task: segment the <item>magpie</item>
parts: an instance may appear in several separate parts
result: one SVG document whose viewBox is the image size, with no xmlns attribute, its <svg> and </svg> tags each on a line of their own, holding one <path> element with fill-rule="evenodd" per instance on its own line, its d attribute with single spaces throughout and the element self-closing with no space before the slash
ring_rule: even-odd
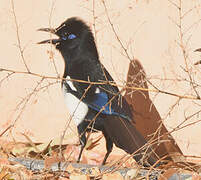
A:
<svg viewBox="0 0 201 180">
<path fill-rule="evenodd" d="M 128 153 L 132 154 L 136 151 L 139 151 L 132 156 L 139 164 L 147 152 L 151 152 L 151 148 L 141 148 L 147 143 L 143 136 L 138 132 L 133 123 L 133 114 L 129 105 L 122 96 L 113 79 L 109 73 L 100 61 L 93 34 L 88 25 L 82 20 L 76 17 L 73 17 L 68 19 L 55 29 L 51 28 L 42 28 L 38 30 L 48 32 L 55 34 L 59 38 L 45 40 L 38 43 L 39 44 L 45 44 L 50 43 L 54 45 L 56 49 L 60 52 L 64 60 L 64 72 L 61 84 L 66 104 L 71 117 L 77 126 L 77 128 L 80 138 L 81 150 L 78 159 L 79 162 L 84 148 L 87 141 L 86 136 L 86 132 L 90 131 L 94 132 L 95 130 L 102 131 L 106 141 L 106 146 L 107 152 L 103 160 L 102 164 L 105 164 L 107 159 L 113 148 L 113 144 L 122 149 Z M 152 166 L 156 161 L 155 157 L 149 156 L 145 162 Z"/>
</svg>

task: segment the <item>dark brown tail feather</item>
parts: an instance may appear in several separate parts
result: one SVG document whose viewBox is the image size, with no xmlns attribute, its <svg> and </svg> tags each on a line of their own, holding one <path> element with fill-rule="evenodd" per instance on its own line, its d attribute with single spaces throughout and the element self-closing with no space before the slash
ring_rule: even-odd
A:
<svg viewBox="0 0 201 180">
<path fill-rule="evenodd" d="M 105 121 L 104 128 L 107 133 L 112 140 L 114 144 L 118 147 L 122 149 L 128 153 L 131 154 L 137 151 L 138 152 L 134 154 L 133 158 L 139 163 L 145 166 L 147 165 L 152 165 L 156 162 L 156 158 L 153 154 L 150 156 L 151 149 L 146 147 L 142 150 L 138 150 L 141 148 L 146 144 L 146 140 L 143 137 L 137 130 L 133 124 L 127 120 L 124 119 L 119 117 L 114 116 L 112 119 L 111 117 L 106 120 Z M 148 155 L 149 155 L 149 158 L 145 156 Z M 143 155 L 144 153 L 145 155 L 144 157 Z"/>
<path fill-rule="evenodd" d="M 144 136 L 147 141 L 149 141 L 152 136 L 149 136 L 156 132 L 159 127 L 160 123 L 161 124 L 160 131 L 156 134 L 156 136 L 163 135 L 160 140 L 159 138 L 158 140 L 158 144 L 152 147 L 160 158 L 168 154 L 167 159 L 174 159 L 176 153 L 177 154 L 181 154 L 182 156 L 182 152 L 170 134 L 167 135 L 168 132 L 166 128 L 161 122 L 161 118 L 156 108 L 153 103 L 149 97 L 149 93 L 146 91 L 134 90 L 133 92 L 131 89 L 127 89 L 126 92 L 125 96 L 124 96 L 128 102 L 128 103 L 132 105 L 132 107 L 134 115 L 134 119 L 136 123 L 136 129 Z M 142 66 L 138 60 L 134 60 L 130 62 L 129 70 L 127 76 L 127 86 L 134 87 L 139 87 L 148 88 L 148 86 L 146 80 L 146 75 Z M 161 142 L 166 142 L 164 143 L 159 143 Z"/>
</svg>

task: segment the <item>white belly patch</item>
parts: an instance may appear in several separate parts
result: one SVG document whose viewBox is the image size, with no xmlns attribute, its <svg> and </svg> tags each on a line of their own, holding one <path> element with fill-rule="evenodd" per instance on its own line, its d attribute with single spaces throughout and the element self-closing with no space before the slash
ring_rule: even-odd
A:
<svg viewBox="0 0 201 180">
<path fill-rule="evenodd" d="M 88 106 L 84 103 L 78 98 L 72 94 L 68 92 L 67 91 L 65 86 L 64 84 L 62 90 L 63 88 L 64 99 L 67 106 L 68 112 L 69 110 L 70 115 L 77 126 L 84 120 L 86 115 L 87 115 L 88 111 Z M 72 90 L 76 90 L 76 88 L 72 89 L 72 82 L 68 81 L 65 82 L 71 85 L 70 86 Z"/>
</svg>

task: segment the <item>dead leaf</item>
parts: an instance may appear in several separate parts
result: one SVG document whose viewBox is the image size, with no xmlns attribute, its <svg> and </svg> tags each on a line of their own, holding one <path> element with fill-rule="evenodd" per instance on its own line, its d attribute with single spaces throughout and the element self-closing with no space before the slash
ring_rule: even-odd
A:
<svg viewBox="0 0 201 180">
<path fill-rule="evenodd" d="M 105 174 L 103 175 L 102 180 L 124 180 L 123 176 L 119 173 L 121 172 L 114 172 L 116 173 L 111 173 Z"/>
<path fill-rule="evenodd" d="M 100 144 L 98 143 L 101 139 L 103 136 L 103 135 L 100 136 L 96 139 L 98 140 L 93 141 L 93 139 L 89 139 L 87 142 L 86 146 L 85 147 L 86 150 L 90 150 L 97 146 L 98 145 Z"/>
<path fill-rule="evenodd" d="M 0 179 L 10 178 L 8 177 L 9 175 L 9 173 L 7 169 L 7 168 L 4 167 L 4 169 L 3 167 L 0 173 Z"/>
<path fill-rule="evenodd" d="M 194 52 L 201 52 L 201 48 L 197 48 L 199 49 L 194 50 Z"/>
<path fill-rule="evenodd" d="M 192 179 L 189 178 L 189 180 L 201 180 L 201 175 L 195 174 L 192 176 Z M 188 180 L 188 179 L 187 178 L 187 180 Z"/>
<path fill-rule="evenodd" d="M 79 155 L 80 149 L 80 147 L 75 145 L 67 145 L 66 150 L 64 152 L 64 156 L 67 161 L 77 161 Z M 84 152 L 83 153 L 84 155 Z M 83 159 L 83 156 L 82 157 Z"/>
<path fill-rule="evenodd" d="M 66 169 L 67 172 L 72 173 L 76 170 L 75 169 L 71 164 L 69 164 Z"/>
<path fill-rule="evenodd" d="M 16 156 L 21 156 L 26 154 L 29 148 L 31 148 L 31 146 L 27 144 L 21 144 L 21 145 L 16 143 L 16 144 L 11 151 L 11 153 L 15 155 Z"/>
<path fill-rule="evenodd" d="M 46 157 L 44 162 L 45 166 L 45 168 L 49 169 L 52 165 L 52 164 L 61 162 L 65 161 L 64 157 L 61 156 L 57 154 L 52 155 L 54 156 Z"/>
<path fill-rule="evenodd" d="M 170 169 L 169 169 L 162 174 L 160 175 L 158 179 L 161 180 L 165 180 L 169 179 L 172 175 L 178 171 L 178 170 L 172 168 Z"/>
<path fill-rule="evenodd" d="M 82 162 L 85 163 L 93 165 L 99 165 L 103 160 L 104 154 L 101 154 L 101 152 L 92 150 L 88 151 L 84 151 L 83 155 L 83 159 Z"/>
<path fill-rule="evenodd" d="M 0 164 L 3 165 L 4 164 L 5 166 L 5 164 L 9 165 L 10 163 L 7 158 L 0 158 Z M 1 179 L 1 178 L 0 177 L 0 179 Z"/>
<path fill-rule="evenodd" d="M 20 177 L 23 177 L 25 179 L 30 179 L 30 176 L 32 176 L 32 172 L 26 169 L 26 167 L 20 164 L 17 164 L 13 165 L 5 165 L 3 168 L 7 173 L 6 177 L 2 178 L 6 180 L 7 179 L 20 179 Z M 5 174 L 1 171 L 2 173 L 1 175 Z"/>
<path fill-rule="evenodd" d="M 198 65 L 201 64 L 201 60 L 200 60 L 195 63 L 194 64 L 194 65 Z"/>
<path fill-rule="evenodd" d="M 92 167 L 94 168 L 90 168 L 90 175 L 92 176 L 96 176 L 100 175 L 100 169 L 97 167 Z"/>
<path fill-rule="evenodd" d="M 86 175 L 76 174 L 78 173 L 74 174 L 71 174 L 70 176 L 70 180 L 90 180 L 90 177 Z"/>
<path fill-rule="evenodd" d="M 139 169 L 132 169 L 128 171 L 126 175 L 125 179 L 128 180 L 136 178 L 139 172 Z"/>
</svg>

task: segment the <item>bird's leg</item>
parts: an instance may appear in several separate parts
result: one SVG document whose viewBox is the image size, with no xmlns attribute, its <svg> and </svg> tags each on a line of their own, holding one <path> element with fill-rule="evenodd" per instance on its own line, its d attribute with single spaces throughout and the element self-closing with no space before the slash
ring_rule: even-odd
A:
<svg viewBox="0 0 201 180">
<path fill-rule="evenodd" d="M 86 144 L 86 140 L 85 131 L 84 133 L 85 127 L 84 129 L 82 124 L 81 124 L 79 125 L 78 126 L 78 131 L 80 138 L 81 148 L 78 159 L 77 158 L 77 163 L 79 163 L 81 158 L 82 153 Z"/>
<path fill-rule="evenodd" d="M 106 145 L 107 153 L 106 153 L 103 161 L 102 164 L 103 166 L 105 164 L 107 159 L 109 155 L 112 151 L 113 147 L 113 143 L 111 139 L 105 131 L 104 130 L 102 131 L 106 141 Z"/>
</svg>

